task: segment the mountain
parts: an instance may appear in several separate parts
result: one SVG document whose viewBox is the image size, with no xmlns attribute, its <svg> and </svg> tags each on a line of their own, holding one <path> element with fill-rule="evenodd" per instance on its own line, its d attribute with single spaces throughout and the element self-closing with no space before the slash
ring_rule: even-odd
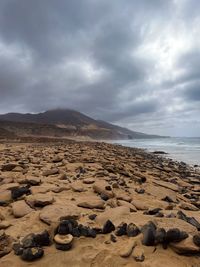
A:
<svg viewBox="0 0 200 267">
<path fill-rule="evenodd" d="M 128 129 L 115 125 L 102 121 L 96 120 L 85 115 L 77 111 L 72 110 L 68 109 L 54 109 L 56 110 L 51 110 L 41 113 L 33 114 L 9 113 L 0 115 L 0 138 L 1 136 L 1 131 L 3 132 L 3 136 L 5 136 L 7 131 L 9 137 L 10 135 L 17 136 L 40 136 L 57 137 L 61 138 L 66 137 L 88 137 L 94 139 L 122 139 L 145 138 L 153 138 L 159 136 L 153 135 L 148 135 L 143 133 L 132 131 Z"/>
</svg>

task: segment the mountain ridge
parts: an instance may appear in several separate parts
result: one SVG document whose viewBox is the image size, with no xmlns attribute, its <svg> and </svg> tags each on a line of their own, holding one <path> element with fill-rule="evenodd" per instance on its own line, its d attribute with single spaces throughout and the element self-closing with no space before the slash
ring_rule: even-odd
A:
<svg viewBox="0 0 200 267">
<path fill-rule="evenodd" d="M 94 119 L 78 111 L 69 109 L 54 109 L 38 113 L 8 113 L 0 115 L 0 127 L 6 131 L 15 135 L 20 136 L 41 136 L 64 137 L 85 136 L 94 139 L 123 139 L 146 138 L 151 138 L 162 137 L 157 135 L 150 135 L 130 130 L 126 128 L 103 121 Z"/>
</svg>

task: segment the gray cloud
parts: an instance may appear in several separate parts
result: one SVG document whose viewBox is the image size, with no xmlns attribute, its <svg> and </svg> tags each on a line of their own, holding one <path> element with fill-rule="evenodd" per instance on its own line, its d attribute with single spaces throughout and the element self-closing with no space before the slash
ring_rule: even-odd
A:
<svg viewBox="0 0 200 267">
<path fill-rule="evenodd" d="M 179 125 L 186 130 L 191 121 L 199 122 L 199 93 L 200 45 L 198 38 L 200 31 L 198 26 L 200 6 L 194 1 L 168 0 L 143 0 L 139 1 L 133 0 L 122 1 L 88 0 L 70 1 L 38 0 L 33 1 L 1 0 L 0 5 L 0 112 L 18 111 L 27 112 L 36 112 L 59 107 L 73 108 L 99 119 L 103 119 L 149 133 L 174 134 L 182 134 L 176 129 Z M 195 128 L 194 133 L 187 133 L 191 135 L 200 135 L 200 128 Z"/>
</svg>

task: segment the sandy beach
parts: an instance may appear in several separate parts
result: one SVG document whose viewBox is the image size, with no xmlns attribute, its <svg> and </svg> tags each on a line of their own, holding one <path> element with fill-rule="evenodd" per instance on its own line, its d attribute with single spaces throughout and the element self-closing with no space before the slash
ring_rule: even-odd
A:
<svg viewBox="0 0 200 267">
<path fill-rule="evenodd" d="M 200 267 L 199 259 L 200 251 L 199 235 L 200 225 L 199 201 L 200 191 L 200 170 L 181 163 L 174 162 L 146 152 L 142 150 L 103 143 L 66 141 L 62 143 L 1 143 L 0 148 L 0 163 L 1 167 L 0 180 L 0 267 L 51 266 L 84 266 L 107 266 L 184 267 Z M 48 241 L 38 244 L 29 242 L 34 235 L 40 234 L 44 236 L 44 232 Z M 70 239 L 70 247 L 62 247 L 63 242 L 59 243 L 64 238 Z M 67 231 L 62 224 L 68 224 L 73 222 L 73 229 Z M 32 253 L 31 263 L 27 253 Z M 40 256 L 35 252 L 42 252 Z M 39 259 L 33 257 L 37 254 Z"/>
</svg>

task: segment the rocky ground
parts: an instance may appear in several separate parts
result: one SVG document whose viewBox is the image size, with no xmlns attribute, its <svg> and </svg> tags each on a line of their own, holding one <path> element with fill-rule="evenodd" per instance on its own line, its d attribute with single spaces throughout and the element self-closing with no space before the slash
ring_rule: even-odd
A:
<svg viewBox="0 0 200 267">
<path fill-rule="evenodd" d="M 136 149 L 102 143 L 76 142 L 63 143 L 0 144 L 0 267 L 51 266 L 72 266 L 95 267 L 99 266 L 110 267 L 123 266 L 142 267 L 200 267 L 200 168 L 192 167 Z"/>
</svg>

